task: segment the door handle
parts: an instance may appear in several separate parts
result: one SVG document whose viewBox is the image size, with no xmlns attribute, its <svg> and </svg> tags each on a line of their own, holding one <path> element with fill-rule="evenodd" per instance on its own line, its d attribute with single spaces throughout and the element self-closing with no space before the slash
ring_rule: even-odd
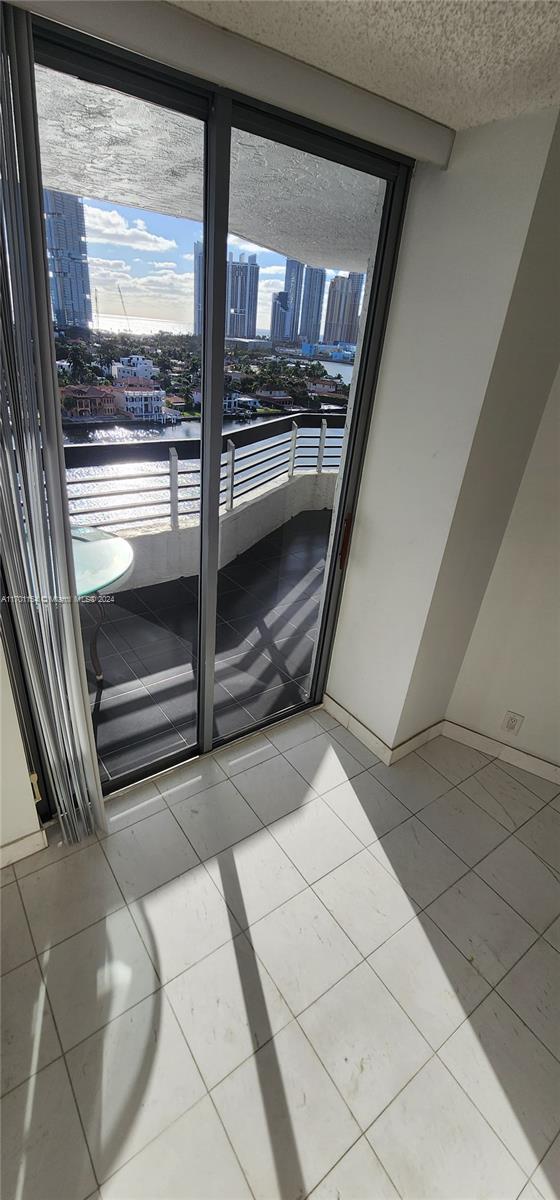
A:
<svg viewBox="0 0 560 1200">
<path fill-rule="evenodd" d="M 353 519 L 353 513 L 349 512 L 344 518 L 341 542 L 339 556 L 339 570 L 344 571 L 348 557 L 350 545 Z"/>
</svg>

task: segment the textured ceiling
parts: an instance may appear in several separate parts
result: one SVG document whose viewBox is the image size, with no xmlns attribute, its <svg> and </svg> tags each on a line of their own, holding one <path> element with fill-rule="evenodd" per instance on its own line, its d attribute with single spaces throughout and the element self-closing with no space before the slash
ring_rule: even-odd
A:
<svg viewBox="0 0 560 1200">
<path fill-rule="evenodd" d="M 170 0 L 199 17 L 282 52 L 457 129 L 513 116 L 560 102 L 560 3 L 553 0 L 336 0 Z"/>
<path fill-rule="evenodd" d="M 36 80 L 43 186 L 82 196 L 181 217 L 203 220 L 203 125 L 199 121 L 97 85 L 38 66 Z M 241 131 L 232 131 L 229 231 L 244 239 L 313 265 L 337 269 L 365 271 L 378 234 L 384 190 L 384 182 L 349 168 Z"/>
</svg>

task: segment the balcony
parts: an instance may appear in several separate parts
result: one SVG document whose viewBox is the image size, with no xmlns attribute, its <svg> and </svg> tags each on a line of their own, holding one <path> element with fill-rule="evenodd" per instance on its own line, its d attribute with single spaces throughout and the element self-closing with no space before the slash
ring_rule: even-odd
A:
<svg viewBox="0 0 560 1200">
<path fill-rule="evenodd" d="M 98 646 L 104 678 L 98 686 L 91 660 L 91 642 L 97 623 L 87 598 L 80 604 L 95 739 L 103 784 L 113 787 L 133 773 L 194 749 L 196 739 L 199 518 L 200 514 L 200 442 L 186 439 L 129 445 L 66 448 L 67 477 L 72 525 L 102 526 L 127 537 L 134 550 L 134 565 L 124 588 L 103 602 Z M 341 459 L 344 417 L 304 415 L 238 430 L 223 438 L 221 482 L 221 535 L 217 609 L 214 737 L 227 738 L 307 703 L 336 479 Z"/>
</svg>

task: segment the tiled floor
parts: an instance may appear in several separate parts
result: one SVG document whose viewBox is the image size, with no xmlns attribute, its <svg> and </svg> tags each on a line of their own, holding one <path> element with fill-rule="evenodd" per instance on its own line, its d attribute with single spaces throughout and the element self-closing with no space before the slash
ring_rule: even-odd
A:
<svg viewBox="0 0 560 1200">
<path fill-rule="evenodd" d="M 550 1200 L 560 1197 L 560 1043 L 558 1039 L 560 875 L 556 861 L 559 787 L 447 739 L 436 739 L 392 767 L 387 767 L 322 710 L 301 715 L 109 800 L 110 833 L 73 848 L 52 844 L 2 876 L 3 967 L 2 986 L 2 1200 L 219 1200 L 428 1200 Z"/>
<path fill-rule="evenodd" d="M 246 732 L 269 717 L 279 715 L 306 702 L 331 515 L 329 510 L 302 512 L 226 566 L 219 574 L 215 694 L 215 736 L 224 737 Z M 103 687 L 98 689 L 88 650 L 95 618 L 87 601 L 82 603 L 83 632 L 95 736 L 103 782 L 117 780 L 128 773 L 182 752 L 196 744 L 196 719 L 197 577 L 184 577 L 166 583 L 115 593 L 115 603 L 103 603 L 103 619 L 98 646 L 104 674 Z"/>
</svg>

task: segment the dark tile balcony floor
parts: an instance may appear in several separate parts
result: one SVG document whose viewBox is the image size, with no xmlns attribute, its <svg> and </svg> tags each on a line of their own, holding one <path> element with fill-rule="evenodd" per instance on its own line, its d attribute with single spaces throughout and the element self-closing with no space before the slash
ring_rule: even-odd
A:
<svg viewBox="0 0 560 1200">
<path fill-rule="evenodd" d="M 219 571 L 215 687 L 215 737 L 226 737 L 247 731 L 264 720 L 303 705 L 308 699 L 309 679 L 331 517 L 330 510 L 302 512 Z M 105 681 L 98 688 L 88 652 L 95 619 L 87 601 L 82 602 L 83 635 L 95 737 L 103 783 L 115 781 L 138 769 L 151 767 L 196 745 L 197 629 L 197 577 L 183 577 L 172 581 L 116 593 L 114 602 L 103 603 L 103 620 L 97 644 Z"/>
</svg>

